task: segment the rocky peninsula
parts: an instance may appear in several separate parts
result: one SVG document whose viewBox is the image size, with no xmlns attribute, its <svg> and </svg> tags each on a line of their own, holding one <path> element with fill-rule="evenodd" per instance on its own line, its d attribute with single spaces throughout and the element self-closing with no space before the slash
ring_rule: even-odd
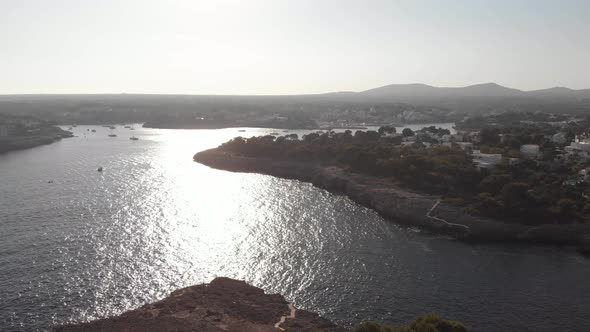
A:
<svg viewBox="0 0 590 332">
<path fill-rule="evenodd" d="M 235 172 L 247 172 L 264 174 L 311 183 L 315 186 L 337 194 L 345 195 L 359 204 L 375 210 L 385 218 L 404 225 L 415 226 L 438 233 L 447 234 L 461 240 L 470 241 L 522 242 L 572 246 L 582 249 L 587 248 L 590 241 L 590 224 L 575 224 L 561 225 L 545 224 L 537 226 L 501 222 L 496 220 L 467 214 L 459 207 L 442 202 L 439 196 L 416 192 L 396 185 L 377 177 L 349 172 L 340 167 L 325 165 L 315 162 L 301 162 L 268 158 L 240 156 L 217 148 L 198 152 L 194 157 L 195 161 L 213 168 Z"/>
<path fill-rule="evenodd" d="M 266 294 L 262 289 L 249 285 L 245 282 L 219 276 L 208 284 L 197 285 L 177 290 L 164 299 L 124 313 L 117 317 L 107 318 L 85 323 L 60 326 L 55 328 L 54 332 L 90 332 L 109 331 L 113 332 L 158 331 L 198 331 L 202 332 L 243 331 L 263 332 L 268 331 L 295 331 L 340 332 L 351 331 L 311 312 L 296 308 L 280 294 Z M 426 315 L 418 318 L 407 326 L 394 328 L 373 323 L 365 323 L 354 329 L 355 332 L 383 331 L 402 332 L 430 331 L 435 332 L 466 332 L 465 327 L 460 323 L 443 319 L 435 315 Z"/>
<path fill-rule="evenodd" d="M 208 284 L 197 285 L 177 290 L 168 297 L 162 300 L 125 313 L 119 316 L 80 324 L 62 326 L 55 329 L 56 332 L 95 331 L 257 331 L 298 330 L 335 332 L 346 330 L 313 313 L 304 310 L 296 309 L 291 305 L 280 294 L 266 294 L 262 289 L 249 285 L 245 282 L 226 278 L 216 278 Z"/>
<path fill-rule="evenodd" d="M 21 150 L 36 147 L 41 145 L 50 144 L 64 138 L 73 137 L 73 134 L 70 132 L 36 119 L 28 117 L 20 117 L 16 116 L 0 115 L 0 154 L 12 151 Z"/>
</svg>

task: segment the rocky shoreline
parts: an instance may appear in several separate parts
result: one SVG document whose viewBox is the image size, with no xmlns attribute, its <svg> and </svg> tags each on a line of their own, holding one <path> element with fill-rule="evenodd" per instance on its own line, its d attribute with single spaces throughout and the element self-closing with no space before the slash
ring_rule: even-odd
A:
<svg viewBox="0 0 590 332">
<path fill-rule="evenodd" d="M 55 327 L 54 332 L 109 332 L 186 331 L 215 332 L 228 331 L 268 332 L 275 331 L 340 332 L 352 331 L 359 332 L 381 331 L 402 332 L 418 332 L 422 331 L 443 332 L 466 332 L 467 330 L 462 323 L 445 319 L 433 314 L 420 316 L 408 325 L 397 328 L 369 322 L 363 323 L 352 330 L 339 326 L 313 312 L 295 308 L 281 294 L 266 294 L 262 289 L 249 285 L 245 282 L 219 276 L 208 284 L 197 285 L 177 290 L 164 299 L 124 313 L 118 316 L 84 323 L 66 325 Z"/>
<path fill-rule="evenodd" d="M 205 331 L 247 331 L 262 332 L 279 330 L 341 332 L 345 329 L 311 312 L 295 308 L 286 301 L 284 297 L 278 294 L 266 294 L 262 289 L 249 285 L 245 282 L 222 277 L 215 279 L 208 284 L 197 285 L 177 290 L 164 299 L 124 313 L 119 316 L 85 323 L 61 326 L 54 329 L 55 332 L 100 331 Z"/>
<path fill-rule="evenodd" d="M 570 246 L 576 246 L 583 253 L 589 253 L 585 249 L 590 248 L 590 225 L 584 224 L 530 226 L 521 224 L 511 224 L 491 219 L 466 214 L 460 208 L 440 201 L 437 196 L 414 192 L 384 181 L 380 178 L 346 172 L 342 168 L 311 163 L 276 160 L 265 158 L 253 158 L 233 155 L 217 149 L 211 149 L 197 153 L 194 157 L 195 161 L 213 168 L 235 172 L 247 172 L 264 174 L 311 183 L 315 186 L 337 194 L 343 194 L 358 203 L 374 210 L 387 219 L 410 226 L 415 226 L 438 233 L 450 235 L 464 241 L 483 241 L 537 243 Z"/>
<path fill-rule="evenodd" d="M 33 148 L 38 146 L 50 144 L 65 138 L 73 137 L 73 134 L 71 132 L 63 130 L 56 128 L 55 133 L 48 135 L 15 136 L 4 137 L 0 137 L 0 154 L 8 152 Z"/>
</svg>

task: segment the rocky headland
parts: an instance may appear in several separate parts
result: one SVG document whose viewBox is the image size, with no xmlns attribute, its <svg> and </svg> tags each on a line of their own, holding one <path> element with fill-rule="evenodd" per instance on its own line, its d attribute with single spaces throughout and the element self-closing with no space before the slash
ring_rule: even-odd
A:
<svg viewBox="0 0 590 332">
<path fill-rule="evenodd" d="M 23 134 L 0 137 L 0 154 L 12 151 L 27 149 L 43 145 L 50 144 L 65 138 L 73 137 L 72 133 L 53 126 L 46 126 L 37 131 Z"/>
<path fill-rule="evenodd" d="M 380 178 L 348 172 L 339 167 L 322 165 L 318 163 L 310 163 L 240 156 L 216 148 L 197 153 L 194 157 L 195 161 L 213 168 L 235 172 L 247 172 L 264 174 L 311 183 L 315 186 L 337 194 L 345 195 L 357 203 L 375 210 L 384 217 L 397 223 L 418 227 L 438 233 L 446 234 L 465 241 L 488 241 L 540 243 L 558 245 L 575 246 L 586 253 L 590 243 L 590 224 L 575 224 L 561 225 L 545 224 L 538 226 L 503 222 L 487 218 L 467 214 L 459 207 L 442 202 L 438 196 L 415 192 L 398 186 Z"/>
<path fill-rule="evenodd" d="M 119 316 L 85 323 L 57 327 L 54 331 L 58 332 L 93 331 L 202 331 L 251 331 L 258 332 L 284 330 L 319 331 L 336 332 L 346 330 L 312 312 L 296 309 L 286 301 L 284 297 L 278 294 L 266 294 L 262 289 L 249 285 L 245 282 L 222 277 L 215 279 L 208 284 L 197 285 L 177 290 L 164 299 L 124 313 Z"/>
<path fill-rule="evenodd" d="M 98 332 L 109 331 L 113 332 L 182 331 L 217 332 L 226 331 L 250 331 L 254 332 L 281 331 L 345 332 L 350 330 L 338 325 L 312 312 L 296 308 L 285 300 L 280 294 L 266 294 L 262 289 L 249 285 L 245 282 L 219 276 L 208 284 L 197 285 L 177 290 L 164 299 L 124 313 L 119 316 L 83 323 L 55 327 L 54 332 Z M 444 319 L 435 315 L 426 315 L 419 317 L 408 325 L 396 328 L 372 323 L 365 323 L 351 330 L 356 332 L 388 331 L 393 332 L 416 332 L 420 331 L 443 332 L 466 332 L 466 328 L 461 323 Z"/>
</svg>

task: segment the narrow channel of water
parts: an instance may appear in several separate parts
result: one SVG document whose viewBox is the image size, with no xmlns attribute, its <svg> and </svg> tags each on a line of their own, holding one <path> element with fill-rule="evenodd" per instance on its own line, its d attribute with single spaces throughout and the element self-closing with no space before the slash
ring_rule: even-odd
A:
<svg viewBox="0 0 590 332">
<path fill-rule="evenodd" d="M 45 330 L 53 324 L 87 320 L 116 314 L 166 296 L 174 289 L 211 280 L 215 275 L 244 279 L 271 292 L 281 292 L 298 307 L 313 310 L 343 325 L 371 320 L 400 325 L 423 313 L 434 312 L 466 323 L 474 331 L 590 331 L 590 282 L 590 261 L 565 248 L 481 244 L 470 245 L 398 226 L 343 197 L 333 195 L 303 183 L 254 174 L 239 174 L 214 170 L 191 161 L 194 153 L 217 145 L 237 135 L 248 136 L 275 131 L 270 129 L 185 130 L 117 129 L 118 138 L 108 138 L 109 128 L 80 126 L 73 129 L 77 137 L 42 147 L 0 155 L 0 331 Z M 134 132 L 139 141 L 128 140 Z"/>
</svg>

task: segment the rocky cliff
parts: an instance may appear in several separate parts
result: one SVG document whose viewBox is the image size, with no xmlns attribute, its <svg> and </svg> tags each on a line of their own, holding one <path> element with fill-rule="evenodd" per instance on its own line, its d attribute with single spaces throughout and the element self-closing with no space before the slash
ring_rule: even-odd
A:
<svg viewBox="0 0 590 332">
<path fill-rule="evenodd" d="M 216 278 L 211 283 L 193 286 L 175 291 L 168 297 L 162 300 L 125 313 L 119 316 L 80 324 L 57 327 L 55 332 L 108 331 L 134 332 L 145 331 L 248 331 L 259 332 L 285 330 L 300 331 L 321 331 L 332 332 L 345 331 L 342 327 L 338 326 L 314 313 L 294 308 L 280 294 L 266 294 L 262 289 L 249 285 L 245 282 L 226 278 Z"/>
<path fill-rule="evenodd" d="M 439 233 L 447 234 L 466 241 L 501 241 L 546 243 L 560 245 L 588 246 L 590 235 L 590 224 L 552 225 L 548 224 L 534 227 L 522 224 L 511 224 L 467 214 L 455 206 L 441 202 L 437 196 L 414 192 L 396 185 L 381 178 L 347 172 L 341 168 L 316 164 L 261 158 L 255 158 L 233 155 L 218 149 L 211 149 L 196 153 L 194 160 L 210 167 L 235 172 L 252 172 L 309 182 L 315 186 L 337 194 L 344 194 L 357 203 L 373 209 L 386 218 L 401 224 L 416 226 Z"/>
</svg>

